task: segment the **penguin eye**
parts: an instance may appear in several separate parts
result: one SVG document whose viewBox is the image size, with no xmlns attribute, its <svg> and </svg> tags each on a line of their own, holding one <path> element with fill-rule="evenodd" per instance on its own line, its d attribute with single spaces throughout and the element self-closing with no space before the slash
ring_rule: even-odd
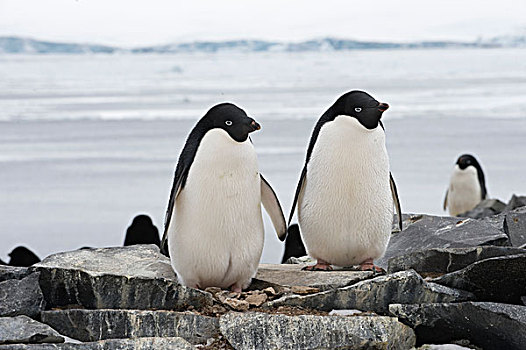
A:
<svg viewBox="0 0 526 350">
<path fill-rule="evenodd" d="M 357 107 L 353 110 L 355 110 L 355 112 L 359 113 L 360 111 L 361 113 L 362 109 L 361 107 Z"/>
<path fill-rule="evenodd" d="M 225 120 L 225 124 L 228 126 L 231 126 L 232 125 L 232 121 L 228 120 L 226 122 Z"/>
</svg>

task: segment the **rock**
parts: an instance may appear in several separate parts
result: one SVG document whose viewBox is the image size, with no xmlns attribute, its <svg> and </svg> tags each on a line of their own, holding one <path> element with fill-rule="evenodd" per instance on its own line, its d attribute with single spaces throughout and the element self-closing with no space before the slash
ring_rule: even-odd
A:
<svg viewBox="0 0 526 350">
<path fill-rule="evenodd" d="M 26 316 L 22 315 L 23 316 L 9 317 L 0 317 L 0 344 L 27 343 L 59 343 L 64 342 L 64 338 L 57 332 L 49 326 L 36 321 Z"/>
<path fill-rule="evenodd" d="M 468 300 L 473 300 L 474 296 L 470 293 L 448 288 L 432 283 L 427 283 L 414 271 L 410 270 L 375 278 L 370 280 L 362 281 L 350 286 L 305 296 L 289 295 L 267 303 L 266 307 L 273 308 L 281 306 L 296 306 L 325 311 L 330 311 L 334 309 L 357 309 L 365 311 L 373 311 L 380 314 L 387 314 L 389 304 L 396 303 L 410 304 L 416 303 L 456 302 Z"/>
<path fill-rule="evenodd" d="M 390 305 L 390 312 L 415 330 L 418 344 L 431 343 L 447 343 L 455 340 L 466 339 L 475 345 L 487 349 L 523 349 L 526 342 L 526 306 L 521 306 L 482 302 L 466 302 L 455 304 L 398 305 Z"/>
<path fill-rule="evenodd" d="M 309 256 L 305 255 L 306 256 L 298 257 L 291 257 L 287 259 L 284 263 L 285 264 L 314 264 L 316 263 L 316 259 L 314 259 Z"/>
<path fill-rule="evenodd" d="M 0 282 L 7 281 L 5 280 L 15 279 L 19 280 L 22 279 L 30 274 L 32 272 L 26 267 L 17 267 L 5 265 L 0 265 Z"/>
<path fill-rule="evenodd" d="M 262 313 L 228 313 L 220 318 L 220 331 L 235 349 L 344 349 L 410 349 L 415 344 L 415 337 L 413 331 L 408 327 L 399 322 L 396 318 L 376 316 L 356 316 L 352 317 L 340 316 L 321 316 L 305 315 L 297 316 L 273 315 Z"/>
<path fill-rule="evenodd" d="M 249 308 L 249 302 L 246 301 L 233 298 L 224 298 L 221 302 L 232 309 L 238 311 L 247 311 Z"/>
<path fill-rule="evenodd" d="M 331 310 L 329 313 L 330 316 L 336 315 L 341 316 L 351 316 L 364 313 L 362 312 L 364 311 L 353 309 L 342 309 L 338 310 Z"/>
<path fill-rule="evenodd" d="M 178 283 L 171 267 L 169 259 L 160 254 L 158 246 L 153 245 L 135 245 L 127 247 L 122 247 L 79 250 L 52 255 L 32 267 L 41 273 L 40 284 L 49 308 L 77 305 L 93 309 L 155 309 L 184 310 L 191 306 L 198 308 L 212 305 L 212 295 L 199 290 L 183 286 Z"/>
<path fill-rule="evenodd" d="M 256 294 L 248 295 L 245 300 L 245 301 L 249 303 L 249 305 L 258 307 L 260 306 L 267 301 L 268 297 L 265 293 L 260 293 L 262 294 Z"/>
<path fill-rule="evenodd" d="M 469 211 L 465 213 L 458 215 L 460 217 L 466 217 L 470 218 L 479 219 L 484 217 L 496 215 L 504 211 L 506 204 L 497 199 L 485 199 L 479 203 L 476 207 Z"/>
<path fill-rule="evenodd" d="M 469 350 L 474 349 L 471 347 L 465 347 L 460 345 L 454 344 L 425 344 L 415 350 Z"/>
<path fill-rule="evenodd" d="M 329 272 L 319 271 L 303 271 L 301 270 L 304 265 L 296 264 L 260 264 L 256 277 L 258 279 L 284 286 L 305 286 L 318 288 L 322 291 L 346 286 L 350 285 L 373 276 L 373 272 L 369 271 L 353 271 L 337 270 Z"/>
<path fill-rule="evenodd" d="M 526 206 L 526 196 L 516 196 L 514 193 L 503 211 L 506 212 L 508 212 L 520 207 Z"/>
<path fill-rule="evenodd" d="M 526 294 L 526 253 L 524 254 L 514 255 L 490 258 L 476 262 L 461 270 L 456 271 L 434 279 L 432 281 L 439 284 L 472 292 L 480 301 L 493 301 L 517 304 L 521 303 L 520 297 Z"/>
<path fill-rule="evenodd" d="M 122 310 L 91 310 L 70 309 L 66 310 L 43 311 L 41 320 L 66 336 L 83 341 L 96 341 L 105 339 L 151 337 L 181 337 L 193 343 L 202 342 L 218 334 L 218 319 L 211 317 L 189 313 L 166 311 Z"/>
<path fill-rule="evenodd" d="M 480 247 L 456 248 L 436 248 L 413 252 L 391 258 L 388 262 L 388 270 L 390 273 L 412 269 L 422 274 L 439 273 L 443 274 L 462 269 L 475 262 L 489 258 L 498 256 L 513 255 L 522 253 L 526 253 L 526 250 L 517 248 L 493 246 L 484 246 Z"/>
<path fill-rule="evenodd" d="M 522 246 L 526 244 L 526 207 L 521 207 L 510 212 L 506 215 L 504 223 L 504 229 L 509 237 L 510 242 L 512 246 L 518 247 Z"/>
<path fill-rule="evenodd" d="M 0 345 L 0 350 L 50 350 L 54 349 L 63 350 L 147 350 L 155 349 L 172 350 L 192 350 L 197 349 L 189 343 L 180 337 L 170 338 L 161 338 L 143 337 L 145 338 L 103 340 L 103 341 L 74 344 L 70 343 L 52 344 L 26 345 L 19 344 L 15 345 Z"/>
<path fill-rule="evenodd" d="M 465 219 L 454 217 L 440 217 L 425 215 L 414 215 L 404 221 L 404 230 L 398 233 L 394 233 L 391 237 L 387 250 L 383 258 L 377 260 L 376 264 L 385 268 L 387 267 L 387 262 L 391 257 L 407 254 L 411 252 L 434 248 L 450 248 L 471 247 L 485 245 L 497 245 L 499 246 L 508 244 L 508 238 L 506 234 L 489 223 L 481 220 Z"/>
<path fill-rule="evenodd" d="M 42 292 L 39 285 L 39 273 L 34 273 L 19 280 L 12 279 L 0 282 L 0 316 L 9 316 L 26 315 L 32 317 L 37 317 L 46 306 Z"/>
<path fill-rule="evenodd" d="M 301 295 L 317 293 L 320 292 L 320 289 L 306 286 L 292 286 L 291 288 L 291 292 L 295 294 L 301 294 Z"/>
</svg>

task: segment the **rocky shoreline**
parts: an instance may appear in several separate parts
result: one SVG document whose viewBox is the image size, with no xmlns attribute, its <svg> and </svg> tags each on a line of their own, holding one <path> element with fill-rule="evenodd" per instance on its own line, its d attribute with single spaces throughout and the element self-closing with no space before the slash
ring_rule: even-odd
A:
<svg viewBox="0 0 526 350">
<path fill-rule="evenodd" d="M 347 269 L 324 272 L 300 271 L 308 259 L 290 259 L 291 264 L 272 265 L 262 264 L 249 290 L 239 294 L 214 288 L 203 291 L 185 287 L 178 283 L 167 258 L 153 245 L 78 250 L 51 255 L 32 267 L 22 268 L 0 265 L 0 349 L 336 349 L 409 349 L 413 348 L 460 349 L 523 349 L 526 342 L 526 197 L 514 197 L 507 207 L 486 202 L 467 215 L 475 218 L 438 217 L 426 215 L 404 215 L 404 230 L 393 234 L 387 253 L 378 263 L 389 271 L 384 275 Z"/>
</svg>

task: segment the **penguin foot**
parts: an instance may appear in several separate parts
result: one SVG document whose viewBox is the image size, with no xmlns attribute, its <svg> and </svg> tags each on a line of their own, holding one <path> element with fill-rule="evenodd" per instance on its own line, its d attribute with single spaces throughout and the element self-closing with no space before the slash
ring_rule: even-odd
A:
<svg viewBox="0 0 526 350">
<path fill-rule="evenodd" d="M 386 272 L 384 269 L 374 264 L 373 259 L 367 259 L 359 265 L 359 270 L 362 271 L 372 271 L 376 273 L 378 273 L 385 274 Z"/>
<path fill-rule="evenodd" d="M 241 294 L 242 293 L 242 289 L 239 285 L 235 284 L 233 284 L 230 288 L 230 289 L 232 292 Z"/>
<path fill-rule="evenodd" d="M 318 259 L 316 264 L 314 265 L 306 266 L 301 269 L 304 271 L 332 271 L 333 269 L 333 267 L 327 262 L 323 260 L 319 259 Z"/>
</svg>

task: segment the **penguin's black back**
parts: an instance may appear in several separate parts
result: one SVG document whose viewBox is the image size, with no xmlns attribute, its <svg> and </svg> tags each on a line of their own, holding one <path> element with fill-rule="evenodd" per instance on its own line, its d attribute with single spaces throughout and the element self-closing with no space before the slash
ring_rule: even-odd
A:
<svg viewBox="0 0 526 350">
<path fill-rule="evenodd" d="M 284 253 L 282 259 L 282 263 L 284 263 L 291 257 L 301 257 L 307 255 L 306 250 L 301 237 L 299 228 L 298 224 L 294 224 L 289 226 L 285 243 L 285 248 Z"/>
<path fill-rule="evenodd" d="M 27 248 L 22 246 L 17 246 L 10 254 L 9 252 L 10 260 L 9 265 L 12 266 L 24 267 L 28 267 L 32 265 L 41 261 L 36 254 L 35 254 Z"/>
<path fill-rule="evenodd" d="M 139 244 L 154 244 L 160 247 L 160 240 L 159 233 L 157 227 L 153 223 L 150 217 L 146 215 L 141 214 L 136 216 L 133 220 L 131 225 L 128 227 L 124 243 L 124 246 Z"/>
</svg>

